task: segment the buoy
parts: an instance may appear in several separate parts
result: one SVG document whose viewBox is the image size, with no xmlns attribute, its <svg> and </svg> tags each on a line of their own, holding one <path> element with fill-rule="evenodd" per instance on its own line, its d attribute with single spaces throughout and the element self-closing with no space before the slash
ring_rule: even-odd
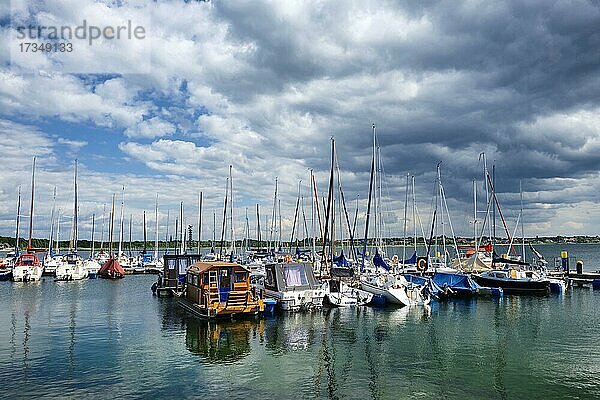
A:
<svg viewBox="0 0 600 400">
<path fill-rule="evenodd" d="M 582 274 L 583 272 L 583 261 L 581 260 L 577 260 L 576 265 L 576 270 L 577 274 Z"/>
</svg>

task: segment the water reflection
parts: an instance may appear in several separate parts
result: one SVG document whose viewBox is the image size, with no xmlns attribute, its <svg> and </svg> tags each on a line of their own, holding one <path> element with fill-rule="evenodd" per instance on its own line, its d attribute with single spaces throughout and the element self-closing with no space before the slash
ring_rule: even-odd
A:
<svg viewBox="0 0 600 400">
<path fill-rule="evenodd" d="M 264 333 L 264 320 L 216 321 L 201 320 L 191 317 L 185 319 L 186 327 L 186 347 L 192 353 L 200 356 L 206 361 L 210 363 L 229 363 L 240 360 L 247 356 L 251 350 L 251 345 L 250 341 L 251 337 L 263 337 Z"/>
</svg>

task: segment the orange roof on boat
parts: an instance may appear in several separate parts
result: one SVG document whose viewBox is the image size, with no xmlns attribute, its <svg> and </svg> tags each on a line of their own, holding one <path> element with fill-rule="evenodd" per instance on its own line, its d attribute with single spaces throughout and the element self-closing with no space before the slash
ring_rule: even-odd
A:
<svg viewBox="0 0 600 400">
<path fill-rule="evenodd" d="M 249 271 L 247 268 L 242 265 L 236 263 L 226 262 L 219 261 L 213 262 L 200 261 L 195 263 L 189 267 L 188 272 L 200 274 L 212 268 L 229 267 L 237 267 Z"/>
</svg>

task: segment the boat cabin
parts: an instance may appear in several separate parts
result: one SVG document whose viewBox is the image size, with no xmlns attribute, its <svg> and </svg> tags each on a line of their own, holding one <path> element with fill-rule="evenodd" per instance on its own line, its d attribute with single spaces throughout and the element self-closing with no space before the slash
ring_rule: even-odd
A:
<svg viewBox="0 0 600 400">
<path fill-rule="evenodd" d="M 24 253 L 19 256 L 16 263 L 17 266 L 29 266 L 33 267 L 40 266 L 40 263 L 38 258 L 36 254 L 32 253 Z"/>
<path fill-rule="evenodd" d="M 275 264 L 270 264 L 265 266 L 265 271 L 266 275 L 264 281 L 264 288 L 269 291 L 278 292 L 309 290 L 317 289 L 319 286 L 309 265 L 304 263 L 279 263 Z"/>
<path fill-rule="evenodd" d="M 163 266 L 162 283 L 161 287 L 168 290 L 173 290 L 178 292 L 184 289 L 186 281 L 186 272 L 189 266 L 201 260 L 202 255 L 196 254 L 165 254 L 163 257 Z"/>
<path fill-rule="evenodd" d="M 209 262 L 201 261 L 194 264 L 187 269 L 186 285 L 184 293 L 181 297 L 184 301 L 184 307 L 190 311 L 203 317 L 211 317 L 230 316 L 236 314 L 255 314 L 263 310 L 262 300 L 257 297 L 250 284 L 250 271 L 240 264 L 225 262 Z"/>
</svg>

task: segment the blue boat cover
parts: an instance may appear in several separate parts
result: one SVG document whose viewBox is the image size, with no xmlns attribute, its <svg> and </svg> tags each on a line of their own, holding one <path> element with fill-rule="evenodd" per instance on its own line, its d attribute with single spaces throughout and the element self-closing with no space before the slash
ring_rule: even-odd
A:
<svg viewBox="0 0 600 400">
<path fill-rule="evenodd" d="M 386 270 L 390 270 L 390 266 L 385 262 L 377 250 L 376 253 L 374 257 L 373 258 L 373 263 L 375 266 L 384 268 Z"/>
<path fill-rule="evenodd" d="M 440 294 L 444 292 L 442 288 L 437 285 L 432 279 L 425 277 L 416 275 L 408 274 L 403 274 L 403 277 L 410 283 L 417 285 L 425 286 L 429 292 L 433 297 L 438 298 Z"/>
<path fill-rule="evenodd" d="M 338 257 L 333 257 L 333 260 L 338 267 L 349 267 L 350 264 L 348 260 L 345 257 L 343 249 Z"/>
<path fill-rule="evenodd" d="M 432 276 L 432 281 L 436 283 L 440 288 L 449 288 L 453 290 L 458 290 L 474 292 L 478 290 L 480 287 L 474 280 L 467 275 L 460 273 L 453 273 L 437 272 Z"/>
</svg>

